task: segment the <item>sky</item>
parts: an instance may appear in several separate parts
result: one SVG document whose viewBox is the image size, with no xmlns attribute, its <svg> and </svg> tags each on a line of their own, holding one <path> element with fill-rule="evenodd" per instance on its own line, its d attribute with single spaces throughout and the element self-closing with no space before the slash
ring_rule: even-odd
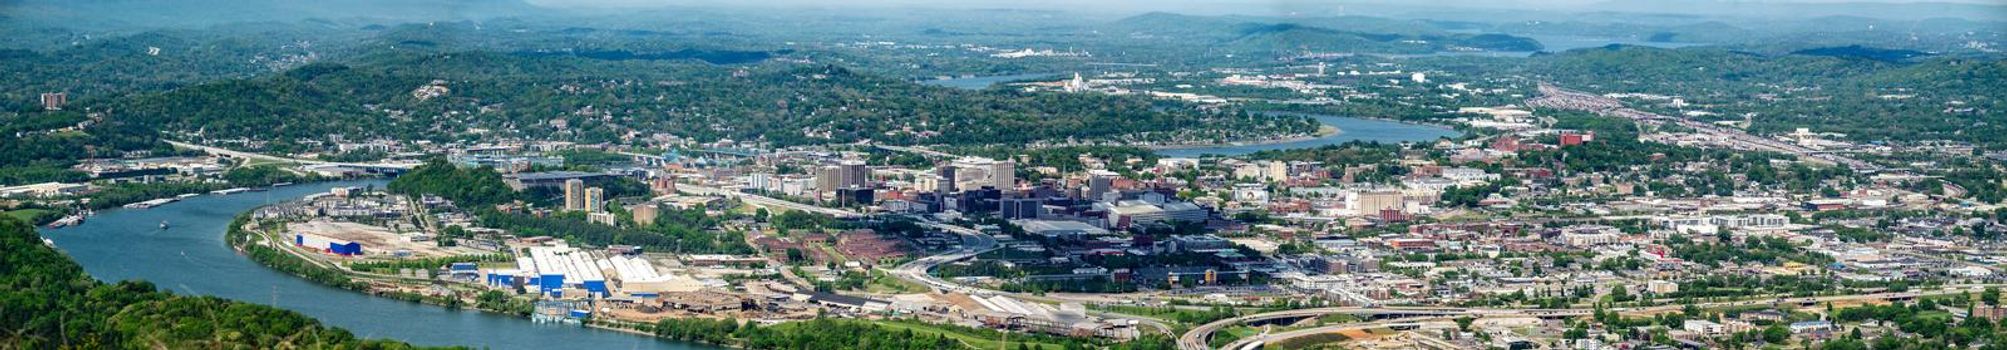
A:
<svg viewBox="0 0 2007 350">
<path fill-rule="evenodd" d="M 1608 0 L 1420 0 L 1398 1 L 1322 0 L 762 0 L 755 3 L 771 6 L 856 6 L 860 5 L 946 7 L 1011 7 L 1044 8 L 1095 7 L 1172 8 L 1194 6 L 1342 6 L 1348 4 L 1400 4 L 1475 7 L 1547 7 L 1551 8 L 1582 7 L 1608 2 Z M 643 7 L 709 5 L 748 5 L 748 1 L 740 0 L 525 0 L 535 5 L 551 7 Z M 2001 4 L 2001 0 L 1731 0 L 1653 0 L 1657 2 L 1705 7 L 1707 3 L 1913 3 L 1926 2 L 1984 4 Z"/>
<path fill-rule="evenodd" d="M 1489 10 L 1521 10 L 1567 12 L 1616 12 L 1778 17 L 1840 15 L 1880 17 L 1884 14 L 1901 13 L 1890 17 L 1928 17 L 2007 18 L 2007 0 L 523 0 L 533 5 L 557 8 L 638 8 L 684 6 L 704 6 L 790 8 L 846 8 L 1025 9 L 1125 15 L 1154 11 L 1207 15 L 1218 14 L 1281 15 L 1395 15 L 1405 12 L 1446 9 Z M 1975 10 L 1969 6 L 1949 8 L 1908 6 L 1919 3 L 1994 5 L 1993 10 Z M 1847 6 L 1851 4 L 1863 4 L 1869 6 Z M 1978 14 L 1973 11 L 1992 12 Z"/>
</svg>

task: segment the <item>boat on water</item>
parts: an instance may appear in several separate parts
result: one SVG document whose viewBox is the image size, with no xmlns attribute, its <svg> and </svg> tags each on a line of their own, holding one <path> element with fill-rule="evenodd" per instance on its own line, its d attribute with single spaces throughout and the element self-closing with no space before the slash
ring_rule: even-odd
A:
<svg viewBox="0 0 2007 350">
<path fill-rule="evenodd" d="M 46 246 L 52 248 L 56 247 L 55 246 L 53 242 L 53 241 L 47 238 L 42 238 L 42 243 Z"/>
<path fill-rule="evenodd" d="M 182 194 L 175 197 L 177 199 L 184 199 L 193 198 L 199 196 L 199 194 L 191 193 L 187 194 Z"/>
<path fill-rule="evenodd" d="M 166 229 L 170 227 L 170 225 L 167 221 L 164 221 L 160 222 L 159 227 L 161 229 Z"/>
<path fill-rule="evenodd" d="M 123 207 L 137 209 L 146 209 L 161 205 L 178 201 L 176 198 L 162 198 L 135 203 L 128 204 Z"/>
</svg>

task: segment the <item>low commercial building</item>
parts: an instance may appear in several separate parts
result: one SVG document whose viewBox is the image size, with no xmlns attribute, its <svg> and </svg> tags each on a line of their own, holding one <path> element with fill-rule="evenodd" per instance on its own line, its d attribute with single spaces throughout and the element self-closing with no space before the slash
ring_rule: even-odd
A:
<svg viewBox="0 0 2007 350">
<path fill-rule="evenodd" d="M 1183 222 L 1204 222 L 1209 216 L 1209 211 L 1189 202 L 1176 202 L 1154 203 L 1138 200 L 1126 200 L 1111 204 L 1098 202 L 1095 206 L 1108 212 L 1109 227 L 1124 228 L 1141 225 L 1149 225 L 1176 221 Z"/>
<path fill-rule="evenodd" d="M 1110 235 L 1110 231 L 1087 223 L 1075 221 L 1045 220 L 1019 220 L 1014 222 L 1027 233 L 1049 238 L 1072 240 L 1084 239 L 1088 237 Z"/>
</svg>

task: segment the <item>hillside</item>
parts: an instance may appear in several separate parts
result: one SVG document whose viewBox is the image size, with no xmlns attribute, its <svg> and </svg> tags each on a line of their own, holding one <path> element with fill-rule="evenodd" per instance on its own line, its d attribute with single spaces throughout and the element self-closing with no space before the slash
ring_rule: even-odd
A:
<svg viewBox="0 0 2007 350">
<path fill-rule="evenodd" d="M 117 119 L 151 126 L 189 138 L 270 140 L 275 150 L 285 150 L 297 140 L 343 135 L 351 139 L 375 138 L 449 140 L 489 137 L 529 136 L 583 142 L 611 142 L 631 134 L 667 133 L 703 141 L 730 140 L 764 142 L 782 146 L 871 140 L 896 144 L 1012 144 L 1071 139 L 1162 140 L 1176 138 L 1210 138 L 1254 133 L 1309 132 L 1313 127 L 1308 121 L 1257 117 L 1230 112 L 1202 112 L 1181 103 L 1130 96 L 1091 94 L 1037 94 L 1011 90 L 972 91 L 928 86 L 857 72 L 844 67 L 768 64 L 742 70 L 682 60 L 609 60 L 564 56 L 538 56 L 485 52 L 384 56 L 357 65 L 315 64 L 267 77 L 221 81 L 137 98 L 117 105 Z M 419 89 L 438 89 L 438 96 L 415 96 Z"/>
</svg>

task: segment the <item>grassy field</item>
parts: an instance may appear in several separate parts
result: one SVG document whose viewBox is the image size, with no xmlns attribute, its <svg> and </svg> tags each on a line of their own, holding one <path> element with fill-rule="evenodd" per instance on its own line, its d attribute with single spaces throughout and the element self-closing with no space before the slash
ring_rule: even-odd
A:
<svg viewBox="0 0 2007 350">
<path fill-rule="evenodd" d="M 872 270 L 871 273 L 873 277 L 865 286 L 867 292 L 883 294 L 893 294 L 916 293 L 927 292 L 929 289 L 927 287 L 920 285 L 894 277 L 882 271 Z"/>
<path fill-rule="evenodd" d="M 1321 334 L 1316 334 L 1279 341 L 1274 344 L 1270 344 L 1270 347 L 1285 349 L 1298 349 L 1316 347 L 1329 344 L 1351 340 L 1352 339 L 1342 334 L 1332 333 L 1325 333 Z"/>
<path fill-rule="evenodd" d="M 1257 328 L 1245 326 L 1232 326 L 1221 329 L 1215 333 L 1209 343 L 1209 346 L 1216 348 L 1222 347 L 1234 341 L 1259 334 L 1261 330 Z"/>
<path fill-rule="evenodd" d="M 21 209 L 19 210 L 4 211 L 4 215 L 12 217 L 30 223 L 38 223 L 37 218 L 44 216 L 56 215 L 54 211 L 45 209 Z"/>
</svg>

